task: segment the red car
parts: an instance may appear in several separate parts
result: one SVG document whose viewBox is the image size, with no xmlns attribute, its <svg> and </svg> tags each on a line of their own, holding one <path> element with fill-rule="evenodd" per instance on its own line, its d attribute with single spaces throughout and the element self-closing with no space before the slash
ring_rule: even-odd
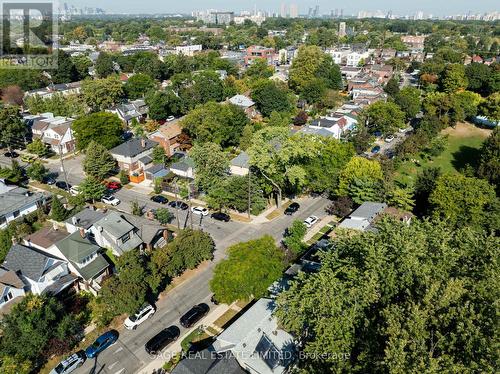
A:
<svg viewBox="0 0 500 374">
<path fill-rule="evenodd" d="M 112 191 L 118 190 L 122 187 L 120 183 L 119 182 L 111 181 L 106 184 L 107 189 L 110 190 L 114 190 Z"/>
</svg>

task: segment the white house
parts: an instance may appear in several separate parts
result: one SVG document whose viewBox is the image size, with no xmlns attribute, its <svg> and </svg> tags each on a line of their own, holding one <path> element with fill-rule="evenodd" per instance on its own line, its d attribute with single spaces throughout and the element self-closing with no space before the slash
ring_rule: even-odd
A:
<svg viewBox="0 0 500 374">
<path fill-rule="evenodd" d="M 175 47 L 175 53 L 178 55 L 182 54 L 183 55 L 191 57 L 195 54 L 202 51 L 202 46 L 203 45 L 199 44 L 198 45 L 194 45 L 178 46 Z"/>
<path fill-rule="evenodd" d="M 373 202 L 365 202 L 353 212 L 345 219 L 339 224 L 338 229 L 346 229 L 360 231 L 366 231 L 370 229 L 370 226 L 375 219 L 387 208 L 387 204 L 383 203 Z"/>
<path fill-rule="evenodd" d="M 74 136 L 71 126 L 75 119 L 58 116 L 54 117 L 52 113 L 45 113 L 33 121 L 32 130 L 33 137 L 41 139 L 44 143 L 48 145 L 55 154 L 66 154 L 75 150 L 75 146 L 76 142 Z"/>
<path fill-rule="evenodd" d="M 194 163 L 192 159 L 190 157 L 186 156 L 177 162 L 173 163 L 170 167 L 170 171 L 171 171 L 175 174 L 181 177 L 190 179 L 194 179 Z"/>
<path fill-rule="evenodd" d="M 25 296 L 24 283 L 14 271 L 7 270 L 1 267 L 0 268 L 0 314 L 6 314 L 10 311 L 11 307 L 21 300 Z"/>
<path fill-rule="evenodd" d="M 233 158 L 230 162 L 230 171 L 231 175 L 236 175 L 243 176 L 248 175 L 250 166 L 249 161 L 249 155 L 245 152 L 243 151 L 237 156 Z"/>
<path fill-rule="evenodd" d="M 35 211 L 45 203 L 46 197 L 41 193 L 36 193 L 22 187 L 12 186 L 6 185 L 4 180 L 0 179 L 0 228 L 4 228 L 12 221 Z"/>
<path fill-rule="evenodd" d="M 359 66 L 360 62 L 363 60 L 367 60 L 370 56 L 371 52 L 369 51 L 351 51 L 347 54 L 346 59 L 346 65 L 348 66 L 352 66 L 356 67 Z"/>
</svg>

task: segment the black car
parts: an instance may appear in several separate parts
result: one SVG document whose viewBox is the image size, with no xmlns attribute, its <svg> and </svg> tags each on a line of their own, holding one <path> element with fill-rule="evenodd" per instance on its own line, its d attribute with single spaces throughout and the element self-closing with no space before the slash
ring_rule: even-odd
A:
<svg viewBox="0 0 500 374">
<path fill-rule="evenodd" d="M 288 206 L 284 212 L 285 215 L 292 215 L 299 210 L 300 206 L 298 203 L 294 202 Z"/>
<path fill-rule="evenodd" d="M 53 185 L 57 182 L 56 181 L 53 177 L 49 176 L 45 176 L 42 181 L 42 183 L 49 185 Z"/>
<path fill-rule="evenodd" d="M 193 307 L 186 313 L 180 318 L 180 323 L 183 327 L 188 328 L 195 324 L 198 321 L 206 315 L 207 315 L 210 309 L 208 305 L 203 303 L 197 305 Z"/>
<path fill-rule="evenodd" d="M 187 210 L 189 206 L 185 202 L 181 201 L 171 201 L 169 204 L 169 206 L 173 208 L 177 208 L 183 210 Z"/>
<path fill-rule="evenodd" d="M 17 152 L 13 151 L 11 152 L 7 152 L 3 155 L 6 157 L 11 158 L 16 158 L 20 155 Z"/>
<path fill-rule="evenodd" d="M 168 199 L 165 197 L 161 195 L 156 195 L 152 197 L 151 196 L 151 201 L 162 204 L 166 204 L 168 203 Z"/>
<path fill-rule="evenodd" d="M 230 221 L 230 217 L 228 214 L 220 212 L 216 212 L 212 214 L 211 213 L 211 217 L 216 220 L 221 221 L 228 222 Z"/>
<path fill-rule="evenodd" d="M 56 187 L 57 187 L 64 190 L 69 190 L 72 186 L 64 181 L 58 181 L 55 183 Z"/>
<path fill-rule="evenodd" d="M 156 335 L 149 340 L 145 345 L 145 349 L 148 354 L 152 355 L 156 355 L 171 343 L 178 339 L 180 333 L 180 329 L 176 326 L 171 326 L 161 331 Z"/>
</svg>

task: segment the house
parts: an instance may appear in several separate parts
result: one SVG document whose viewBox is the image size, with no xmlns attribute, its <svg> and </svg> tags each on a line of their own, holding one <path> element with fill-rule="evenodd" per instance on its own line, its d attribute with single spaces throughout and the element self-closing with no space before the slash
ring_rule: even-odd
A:
<svg viewBox="0 0 500 374">
<path fill-rule="evenodd" d="M 194 161 L 188 156 L 186 156 L 174 163 L 170 166 L 170 171 L 177 175 L 181 177 L 190 179 L 194 179 Z"/>
<path fill-rule="evenodd" d="M 165 245 L 168 232 L 166 228 L 160 225 L 152 223 L 150 220 L 124 213 L 119 213 L 115 211 L 108 211 L 105 216 L 96 222 L 86 231 L 90 238 L 93 238 L 98 245 L 103 248 L 110 248 L 115 255 L 119 256 L 126 252 L 137 248 L 141 248 L 145 247 L 151 249 L 161 247 Z"/>
<path fill-rule="evenodd" d="M 230 103 L 240 108 L 246 113 L 247 117 L 251 119 L 256 117 L 259 113 L 255 106 L 255 102 L 247 96 L 239 94 L 232 97 L 228 100 L 229 102 Z"/>
<path fill-rule="evenodd" d="M 133 138 L 125 142 L 110 150 L 111 155 L 117 160 L 119 168 L 129 174 L 129 178 L 131 182 L 138 183 L 142 182 L 145 178 L 144 171 L 147 165 L 152 164 L 152 159 L 151 155 L 153 150 L 158 144 L 157 142 L 149 139 L 139 138 Z"/>
<path fill-rule="evenodd" d="M 386 83 L 392 78 L 394 71 L 393 67 L 389 65 L 379 64 L 375 64 L 365 67 L 365 71 L 369 72 L 372 76 L 376 78 L 378 82 L 384 84 Z"/>
<path fill-rule="evenodd" d="M 162 178 L 166 176 L 170 173 L 170 169 L 165 166 L 166 165 L 160 164 L 154 164 L 145 169 L 145 179 L 150 181 L 154 181 L 158 178 Z"/>
<path fill-rule="evenodd" d="M 243 369 L 250 373 L 261 374 L 277 374 L 284 373 L 295 359 L 296 355 L 296 349 L 293 337 L 285 331 L 279 328 L 277 318 L 272 315 L 276 309 L 276 304 L 274 300 L 263 298 L 258 301 L 240 317 L 219 335 L 213 345 L 214 349 L 218 354 L 231 353 Z"/>
<path fill-rule="evenodd" d="M 4 180 L 0 179 L 0 228 L 4 228 L 12 221 L 35 211 L 44 205 L 47 198 L 43 193 L 33 192 L 25 188 L 21 187 L 7 185 Z"/>
<path fill-rule="evenodd" d="M 249 155 L 245 152 L 243 151 L 238 155 L 231 160 L 230 163 L 230 174 L 233 175 L 243 176 L 248 175 L 250 166 L 250 159 Z"/>
<path fill-rule="evenodd" d="M 71 126 L 75 119 L 58 116 L 54 117 L 52 113 L 44 113 L 32 121 L 32 127 L 31 127 L 33 138 L 41 139 L 43 143 L 47 144 L 54 153 L 59 154 L 66 154 L 75 150 L 76 144 Z"/>
<path fill-rule="evenodd" d="M 297 132 L 301 133 L 331 137 L 340 140 L 346 132 L 351 131 L 355 128 L 357 124 L 357 120 L 353 116 L 349 116 L 341 113 L 333 113 L 331 116 L 319 118 L 312 121 L 309 125 L 305 126 Z"/>
<path fill-rule="evenodd" d="M 43 99 L 49 99 L 56 95 L 60 95 L 64 96 L 71 95 L 76 95 L 80 94 L 81 90 L 81 82 L 74 82 L 70 83 L 58 84 L 53 84 L 44 88 L 28 91 L 25 94 L 25 98 L 34 97 L 32 96 L 37 96 Z"/>
<path fill-rule="evenodd" d="M 353 212 L 339 224 L 338 229 L 347 229 L 359 231 L 366 231 L 371 229 L 371 225 L 378 216 L 384 212 L 388 205 L 384 203 L 372 202 L 365 202 Z"/>
<path fill-rule="evenodd" d="M 264 47 L 262 46 L 258 46 L 254 45 L 247 48 L 245 58 L 244 56 L 245 65 L 249 65 L 257 59 L 263 59 L 267 61 L 268 65 L 272 65 L 275 58 L 275 53 L 273 48 Z"/>
<path fill-rule="evenodd" d="M 70 274 L 67 262 L 59 258 L 47 254 L 37 249 L 19 244 L 15 244 L 10 249 L 1 267 L 6 270 L 14 272 L 24 284 L 24 291 L 36 294 L 49 293 L 56 294 L 66 289 L 75 283 L 76 277 Z"/>
<path fill-rule="evenodd" d="M 175 46 L 175 54 L 179 55 L 183 55 L 191 57 L 198 53 L 202 51 L 202 47 L 203 46 L 200 44 L 195 45 Z"/>
<path fill-rule="evenodd" d="M 180 145 L 179 141 L 179 137 L 182 133 L 182 129 L 177 120 L 172 122 L 168 122 L 158 128 L 158 130 L 152 133 L 149 138 L 157 143 L 164 148 L 166 156 L 170 157 L 178 150 Z"/>
<path fill-rule="evenodd" d="M 4 269 L 5 268 L 0 267 L 0 315 L 8 314 L 13 306 L 22 300 L 25 295 L 25 286 L 23 282 L 19 276 L 13 271 Z"/>
<path fill-rule="evenodd" d="M 350 48 L 344 48 L 330 48 L 325 50 L 325 53 L 329 54 L 332 58 L 334 63 L 338 65 L 346 65 L 347 63 L 347 57 L 350 52 L 351 54 L 351 52 Z M 356 66 L 358 65 L 353 65 Z"/>
<path fill-rule="evenodd" d="M 401 41 L 409 47 L 409 48 L 414 49 L 423 50 L 426 37 L 427 36 L 417 35 L 405 35 L 401 36 Z"/>
<path fill-rule="evenodd" d="M 89 233 L 90 228 L 97 222 L 106 216 L 106 213 L 100 210 L 89 208 L 85 208 L 73 216 L 69 218 L 65 221 L 65 226 L 68 233 L 73 233 L 82 229 Z"/>
<path fill-rule="evenodd" d="M 239 365 L 235 358 L 232 354 L 221 354 L 214 351 L 212 346 L 193 355 L 188 355 L 175 366 L 171 373 L 174 374 L 245 374 L 246 372 Z"/>
<path fill-rule="evenodd" d="M 130 101 L 126 103 L 119 104 L 111 108 L 106 110 L 106 111 L 117 115 L 126 125 L 130 125 L 134 119 L 140 122 L 146 119 L 148 111 L 148 107 L 143 99 L 137 99 L 139 100 Z"/>
<path fill-rule="evenodd" d="M 362 70 L 361 67 L 349 66 L 342 66 L 340 67 L 342 78 L 343 76 L 344 80 L 348 81 L 356 77 L 361 71 Z"/>
<path fill-rule="evenodd" d="M 371 53 L 372 52 L 368 51 L 354 50 L 356 51 L 351 51 L 347 54 L 346 59 L 346 66 L 356 67 L 363 63 L 364 62 L 370 57 Z"/>
</svg>

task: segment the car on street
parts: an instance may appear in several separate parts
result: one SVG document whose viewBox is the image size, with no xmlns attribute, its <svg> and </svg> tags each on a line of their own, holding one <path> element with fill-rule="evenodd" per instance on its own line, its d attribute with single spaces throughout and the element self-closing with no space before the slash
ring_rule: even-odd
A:
<svg viewBox="0 0 500 374">
<path fill-rule="evenodd" d="M 168 205 L 173 208 L 177 209 L 186 210 L 189 208 L 188 204 L 182 201 L 176 200 L 178 201 L 171 201 Z"/>
<path fill-rule="evenodd" d="M 196 206 L 191 208 L 191 212 L 196 215 L 199 215 L 206 216 L 209 214 L 209 210 L 207 208 L 199 206 Z"/>
<path fill-rule="evenodd" d="M 25 162 L 26 163 L 32 163 L 36 161 L 37 157 L 38 156 L 26 154 L 22 154 L 24 155 L 21 155 L 21 161 Z"/>
<path fill-rule="evenodd" d="M 80 193 L 79 190 L 78 186 L 72 186 L 69 191 L 71 196 L 76 196 Z"/>
<path fill-rule="evenodd" d="M 378 154 L 380 152 L 381 148 L 381 147 L 377 145 L 378 146 L 374 146 L 371 150 L 372 153 L 374 154 Z"/>
<path fill-rule="evenodd" d="M 16 158 L 20 155 L 17 152 L 13 151 L 11 152 L 6 152 L 4 155 L 5 157 L 10 158 Z"/>
<path fill-rule="evenodd" d="M 308 229 L 309 228 L 312 227 L 318 221 L 318 217 L 314 216 L 310 216 L 304 220 L 304 223 Z"/>
<path fill-rule="evenodd" d="M 42 180 L 42 183 L 49 185 L 53 185 L 57 182 L 56 181 L 53 177 L 49 176 L 45 176 Z"/>
<path fill-rule="evenodd" d="M 208 305 L 203 303 L 197 305 L 193 307 L 180 318 L 180 323 L 183 327 L 188 328 L 192 326 L 202 318 L 207 315 L 210 309 Z"/>
<path fill-rule="evenodd" d="M 82 365 L 86 360 L 86 355 L 84 351 L 78 351 L 65 359 L 58 364 L 49 374 L 68 374 L 72 372 Z"/>
<path fill-rule="evenodd" d="M 151 201 L 162 204 L 166 204 L 168 203 L 168 199 L 165 197 L 161 195 L 156 195 L 151 197 Z"/>
<path fill-rule="evenodd" d="M 101 200 L 104 203 L 109 205 L 116 206 L 120 204 L 120 200 L 112 195 L 104 195 Z"/>
<path fill-rule="evenodd" d="M 100 353 L 113 344 L 117 341 L 119 336 L 118 332 L 114 330 L 110 330 L 99 336 L 85 351 L 87 358 L 94 358 Z"/>
<path fill-rule="evenodd" d="M 395 136 L 393 135 L 389 135 L 384 139 L 386 143 L 391 143 L 395 138 Z"/>
<path fill-rule="evenodd" d="M 216 212 L 212 214 L 211 213 L 211 218 L 212 218 L 219 221 L 229 222 L 230 221 L 230 217 L 228 214 L 221 212 Z"/>
<path fill-rule="evenodd" d="M 135 313 L 134 315 L 130 316 L 124 321 L 124 325 L 127 329 L 131 330 L 135 330 L 138 326 L 152 316 L 156 311 L 155 307 L 149 304 L 146 304 L 142 306 L 140 310 Z"/>
<path fill-rule="evenodd" d="M 175 116 L 168 116 L 166 120 L 167 122 L 171 122 L 175 120 Z"/>
<path fill-rule="evenodd" d="M 111 182 L 106 183 L 106 188 L 111 191 L 116 191 L 120 189 L 121 189 L 122 185 L 118 182 L 114 181 L 109 181 Z"/>
<path fill-rule="evenodd" d="M 64 181 L 57 181 L 55 184 L 57 188 L 59 188 L 65 190 L 70 190 L 72 186 Z"/>
<path fill-rule="evenodd" d="M 293 202 L 285 209 L 284 214 L 287 215 L 292 215 L 298 211 L 300 207 L 300 206 L 297 202 Z"/>
<path fill-rule="evenodd" d="M 145 345 L 145 349 L 147 353 L 151 355 L 155 355 L 159 353 L 170 344 L 178 339 L 180 335 L 180 329 L 176 326 L 171 326 L 162 330 L 148 341 Z"/>
</svg>

